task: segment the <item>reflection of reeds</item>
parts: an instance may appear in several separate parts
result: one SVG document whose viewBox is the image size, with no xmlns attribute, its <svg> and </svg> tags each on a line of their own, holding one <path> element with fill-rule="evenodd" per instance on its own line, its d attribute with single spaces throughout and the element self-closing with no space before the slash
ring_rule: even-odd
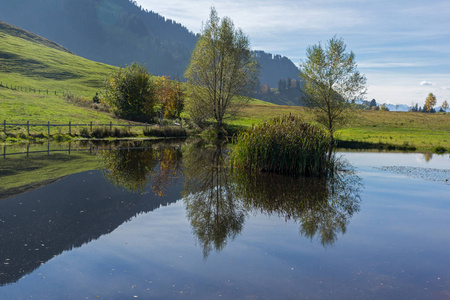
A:
<svg viewBox="0 0 450 300">
<path fill-rule="evenodd" d="M 300 223 L 300 234 L 310 238 L 317 237 L 323 246 L 332 245 L 337 239 L 338 233 L 346 233 L 346 228 L 352 216 L 360 210 L 360 193 L 362 186 L 361 179 L 351 172 L 337 172 L 332 178 L 307 178 L 303 177 L 297 178 L 280 175 L 264 173 L 251 174 L 241 170 L 234 170 L 233 175 L 236 191 L 235 195 L 240 199 L 247 210 L 253 210 L 269 216 L 273 215 Z"/>
<path fill-rule="evenodd" d="M 319 127 L 303 121 L 298 117 L 290 115 L 276 118 L 256 126 L 249 130 L 238 135 L 236 144 L 231 154 L 231 162 L 234 167 L 255 171 L 263 171 L 293 175 L 302 175 L 322 177 L 326 177 L 333 169 L 333 160 L 329 158 L 330 144 L 331 140 L 326 131 Z"/>
</svg>

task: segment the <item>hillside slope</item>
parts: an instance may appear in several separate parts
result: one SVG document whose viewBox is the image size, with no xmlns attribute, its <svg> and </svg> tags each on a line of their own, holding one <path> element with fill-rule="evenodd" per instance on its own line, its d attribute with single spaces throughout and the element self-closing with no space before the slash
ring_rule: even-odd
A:
<svg viewBox="0 0 450 300">
<path fill-rule="evenodd" d="M 145 10 L 131 0 L 42 0 L 38 1 L 22 0 L 3 0 L 0 11 L 0 20 L 26 29 L 57 42 L 82 57 L 116 66 L 124 66 L 136 62 L 143 63 L 147 65 L 150 72 L 155 75 L 168 75 L 174 78 L 182 79 L 193 49 L 197 40 L 197 36 L 182 25 L 164 17 L 152 11 Z M 273 88 L 277 87 L 279 79 L 297 78 L 298 69 L 288 58 L 259 51 L 255 51 L 255 55 L 261 66 L 261 84 L 267 84 Z"/>
<path fill-rule="evenodd" d="M 0 80 L 4 86 L 18 86 L 29 89 L 60 91 L 71 91 L 76 93 L 89 94 L 94 94 L 102 88 L 104 84 L 105 77 L 111 73 L 116 67 L 106 65 L 101 63 L 93 62 L 75 55 L 68 50 L 53 42 L 32 33 L 10 25 L 0 22 Z"/>
<path fill-rule="evenodd" d="M 32 123 L 47 121 L 54 123 L 95 121 L 100 122 L 118 122 L 115 117 L 110 114 L 87 108 L 76 106 L 63 99 L 62 93 L 67 91 L 87 97 L 91 97 L 103 89 L 105 78 L 117 68 L 112 66 L 90 61 L 74 54 L 57 44 L 32 33 L 0 22 L 0 120 L 5 120 L 9 123 L 22 123 L 28 121 Z"/>
</svg>

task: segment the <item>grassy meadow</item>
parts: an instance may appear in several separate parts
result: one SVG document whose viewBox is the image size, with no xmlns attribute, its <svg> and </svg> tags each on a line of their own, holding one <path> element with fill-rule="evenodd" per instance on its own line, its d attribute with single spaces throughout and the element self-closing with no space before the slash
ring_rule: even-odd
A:
<svg viewBox="0 0 450 300">
<path fill-rule="evenodd" d="M 450 114 L 439 113 L 431 114 L 412 112 L 404 112 L 376 111 L 368 110 L 366 111 L 357 111 L 354 117 L 347 126 L 337 131 L 336 136 L 338 140 L 347 142 L 355 147 L 368 148 L 380 148 L 389 149 L 388 145 L 393 145 L 400 149 L 404 146 L 412 146 L 421 151 L 428 151 L 438 146 L 450 149 Z M 313 116 L 303 107 L 279 106 L 254 104 L 247 107 L 231 124 L 238 126 L 250 127 L 254 124 L 260 123 L 270 118 L 285 115 L 290 113 L 301 116 L 308 121 L 314 121 Z"/>
<path fill-rule="evenodd" d="M 114 115 L 97 109 L 81 106 L 65 100 L 62 93 L 70 92 L 90 99 L 103 89 L 105 78 L 118 68 L 104 64 L 95 62 L 76 56 L 68 50 L 52 42 L 15 27 L 0 22 L 0 122 L 15 123 L 48 123 L 56 124 L 81 123 L 108 124 L 109 122 L 127 124 L 127 121 L 117 119 Z M 371 148 L 366 144 L 379 145 L 413 146 L 419 150 L 430 150 L 439 145 L 450 150 L 450 114 L 429 114 L 404 112 L 360 111 L 348 126 L 339 130 L 336 135 L 339 140 L 353 143 L 353 147 Z M 302 116 L 306 121 L 312 121 L 313 117 L 302 107 L 276 105 L 258 100 L 254 100 L 235 119 L 226 121 L 236 128 L 247 128 L 271 118 L 284 115 L 295 114 Z M 59 129 L 52 128 L 52 134 L 66 134 L 68 129 L 64 127 Z M 7 127 L 16 134 L 25 131 L 23 126 Z M 45 132 L 45 128 L 32 128 L 35 134 Z M 2 129 L 0 138 L 6 140 Z"/>
</svg>

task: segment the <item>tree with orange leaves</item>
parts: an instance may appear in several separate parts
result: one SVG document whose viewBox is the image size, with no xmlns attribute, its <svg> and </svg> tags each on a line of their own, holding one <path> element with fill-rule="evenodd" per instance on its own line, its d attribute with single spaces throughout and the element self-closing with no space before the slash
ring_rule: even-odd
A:
<svg viewBox="0 0 450 300">
<path fill-rule="evenodd" d="M 160 101 L 160 116 L 169 119 L 173 119 L 180 118 L 180 115 L 184 107 L 184 92 L 183 94 L 181 83 L 176 81 L 170 80 L 170 77 L 162 76 L 156 79 L 155 83 L 157 87 L 158 93 L 158 97 Z"/>
</svg>

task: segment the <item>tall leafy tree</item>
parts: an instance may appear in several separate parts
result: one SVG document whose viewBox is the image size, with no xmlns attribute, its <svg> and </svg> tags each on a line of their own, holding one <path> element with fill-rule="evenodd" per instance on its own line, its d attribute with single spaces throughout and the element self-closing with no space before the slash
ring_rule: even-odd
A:
<svg viewBox="0 0 450 300">
<path fill-rule="evenodd" d="M 324 125 L 328 130 L 334 143 L 334 134 L 337 127 L 347 122 L 350 116 L 351 102 L 357 98 L 363 96 L 366 91 L 366 77 L 358 72 L 354 52 L 346 52 L 346 46 L 342 38 L 334 37 L 328 41 L 324 47 L 320 43 L 307 48 L 306 57 L 306 61 L 301 64 L 300 72 L 300 76 L 303 81 L 304 102 L 308 107 L 312 108 L 318 122 Z"/>
<path fill-rule="evenodd" d="M 224 118 L 234 115 L 251 99 L 245 95 L 250 95 L 258 83 L 258 65 L 250 50 L 248 37 L 240 29 L 236 29 L 231 19 L 227 17 L 220 19 L 215 9 L 211 8 L 210 16 L 203 28 L 200 37 L 192 54 L 190 63 L 185 73 L 187 79 L 190 86 L 190 101 L 186 107 L 193 120 L 199 123 L 209 118 L 213 118 L 216 122 L 218 128 L 222 128 Z"/>
<path fill-rule="evenodd" d="M 429 93 L 428 98 L 427 96 L 426 101 L 424 106 L 424 110 L 430 112 L 436 104 L 436 98 L 434 94 L 433 93 Z"/>
</svg>

